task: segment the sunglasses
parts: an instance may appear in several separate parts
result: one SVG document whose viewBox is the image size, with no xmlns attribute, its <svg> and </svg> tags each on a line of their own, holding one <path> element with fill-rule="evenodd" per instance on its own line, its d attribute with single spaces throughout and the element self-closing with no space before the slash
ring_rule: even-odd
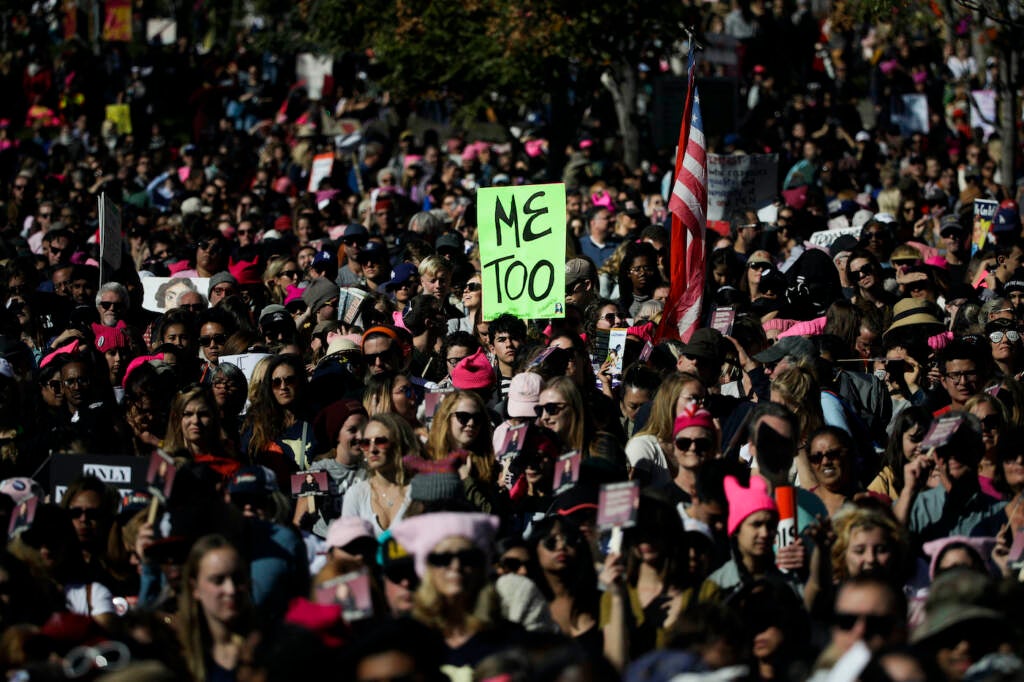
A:
<svg viewBox="0 0 1024 682">
<path fill-rule="evenodd" d="M 113 301 L 101 301 L 99 305 L 104 311 L 108 311 L 112 309 L 116 311 L 124 310 L 124 306 L 122 303 Z"/>
<path fill-rule="evenodd" d="M 545 403 L 547 404 L 536 405 L 534 409 L 537 416 L 540 417 L 545 413 L 550 416 L 556 416 L 567 407 L 567 403 Z"/>
<path fill-rule="evenodd" d="M 979 420 L 984 431 L 993 431 L 1001 426 L 1001 421 L 997 415 L 989 415 Z"/>
<path fill-rule="evenodd" d="M 348 238 L 343 240 L 344 245 L 349 246 L 355 246 L 362 247 L 369 243 L 367 239 Z"/>
<path fill-rule="evenodd" d="M 202 241 L 197 242 L 197 248 L 206 251 L 219 251 L 220 246 L 217 242 L 205 240 L 200 240 Z"/>
<path fill-rule="evenodd" d="M 617 322 L 623 320 L 622 316 L 616 313 L 607 313 L 601 317 L 608 323 L 613 325 Z"/>
<path fill-rule="evenodd" d="M 838 629 L 845 631 L 852 630 L 861 619 L 864 623 L 864 639 L 869 639 L 875 636 L 885 636 L 891 633 L 894 625 L 894 619 L 889 616 L 837 612 L 834 616 L 833 623 Z"/>
<path fill-rule="evenodd" d="M 479 549 L 473 548 L 452 552 L 432 552 L 427 555 L 427 563 L 432 566 L 439 568 L 447 568 L 457 559 L 461 567 L 481 565 L 484 561 L 484 553 Z"/>
<path fill-rule="evenodd" d="M 471 422 L 478 425 L 483 421 L 481 412 L 466 412 L 458 411 L 454 412 L 454 416 L 461 426 L 466 426 Z"/>
<path fill-rule="evenodd" d="M 827 451 L 816 453 L 812 453 L 808 455 L 809 462 L 813 464 L 818 464 L 827 459 L 831 461 L 837 461 L 841 459 L 842 455 L 842 449 L 833 449 Z"/>
<path fill-rule="evenodd" d="M 62 391 L 62 382 L 58 380 L 46 381 L 45 385 L 52 391 L 56 393 Z"/>
<path fill-rule="evenodd" d="M 880 231 L 873 231 L 865 233 L 864 237 L 864 241 L 883 241 L 887 239 L 887 233 Z"/>
<path fill-rule="evenodd" d="M 301 274 L 298 269 L 291 269 L 289 270 L 282 270 L 279 274 L 280 277 L 286 277 L 292 279 L 297 279 Z"/>
<path fill-rule="evenodd" d="M 748 268 L 752 270 L 756 270 L 762 272 L 766 270 L 771 269 L 771 264 L 766 262 L 760 261 L 762 262 L 755 262 L 749 263 Z"/>
<path fill-rule="evenodd" d="M 353 443 L 360 448 L 379 447 L 387 447 L 390 443 L 390 438 L 386 437 L 376 437 L 372 438 L 353 439 Z"/>
<path fill-rule="evenodd" d="M 1011 330 L 1009 331 L 995 331 L 988 334 L 989 338 L 992 343 L 1001 343 L 1004 339 L 1011 343 L 1017 343 L 1020 339 L 1020 334 L 1016 331 Z"/>
<path fill-rule="evenodd" d="M 560 545 L 567 548 L 577 546 L 581 544 L 583 539 L 581 535 L 574 534 L 570 535 L 559 533 L 554 533 L 544 538 L 541 542 L 542 546 L 549 551 L 555 551 Z"/>
<path fill-rule="evenodd" d="M 863 278 L 875 274 L 874 266 L 864 266 L 859 270 L 851 271 L 850 275 L 853 280 L 858 281 Z"/>
<path fill-rule="evenodd" d="M 203 347 L 207 347 L 213 344 L 219 345 L 223 345 L 228 338 L 226 334 L 220 333 L 216 334 L 199 337 L 199 344 Z"/>
<path fill-rule="evenodd" d="M 528 563 L 524 560 L 512 557 L 501 558 L 499 563 L 500 567 L 507 573 L 516 573 Z"/>
<path fill-rule="evenodd" d="M 415 572 L 414 565 L 412 561 L 397 560 L 384 567 L 382 571 L 386 580 L 395 584 L 407 583 L 414 588 L 419 585 L 419 580 Z"/>
<path fill-rule="evenodd" d="M 368 354 L 364 354 L 363 358 L 367 365 L 372 366 L 376 364 L 379 359 L 382 365 L 387 363 L 390 351 L 381 351 L 383 352 Z"/>
<path fill-rule="evenodd" d="M 101 510 L 98 508 L 69 507 L 67 510 L 72 519 L 78 519 L 83 517 L 88 521 L 98 521 L 101 517 Z"/>
<path fill-rule="evenodd" d="M 291 388 L 297 385 L 297 378 L 294 374 L 286 377 L 274 377 L 272 380 L 272 386 L 276 389 L 287 387 Z"/>
<path fill-rule="evenodd" d="M 699 454 L 703 454 L 711 451 L 713 444 L 712 440 L 704 437 L 696 438 L 679 437 L 675 439 L 675 445 L 679 450 L 684 452 L 688 451 L 692 448 Z"/>
<path fill-rule="evenodd" d="M 464 287 L 465 291 L 470 292 L 478 292 L 482 290 L 482 284 L 478 282 L 469 282 Z"/>
</svg>

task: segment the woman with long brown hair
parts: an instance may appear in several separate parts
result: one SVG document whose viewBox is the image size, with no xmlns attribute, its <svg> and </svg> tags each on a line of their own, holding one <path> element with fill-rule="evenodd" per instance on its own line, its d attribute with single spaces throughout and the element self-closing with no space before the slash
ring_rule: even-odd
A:
<svg viewBox="0 0 1024 682">
<path fill-rule="evenodd" d="M 478 393 L 458 390 L 447 395 L 438 407 L 432 423 L 427 445 L 428 456 L 439 461 L 458 449 L 469 453 L 459 470 L 467 498 L 475 508 L 488 513 L 494 512 L 496 466 L 491 434 L 492 430 L 485 405 Z"/>
</svg>

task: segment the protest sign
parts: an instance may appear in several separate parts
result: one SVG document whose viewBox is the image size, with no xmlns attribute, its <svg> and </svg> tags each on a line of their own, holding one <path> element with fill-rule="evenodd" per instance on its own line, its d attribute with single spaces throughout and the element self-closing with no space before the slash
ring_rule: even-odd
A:
<svg viewBox="0 0 1024 682">
<path fill-rule="evenodd" d="M 581 454 L 578 450 L 574 450 L 559 457 L 555 470 L 557 475 L 555 490 L 557 492 L 561 492 L 571 487 L 578 481 L 581 463 Z"/>
<path fill-rule="evenodd" d="M 638 481 L 630 481 L 626 482 L 606 484 L 600 487 L 598 505 L 597 524 L 603 531 L 614 527 L 625 528 L 632 527 L 635 523 L 639 504 L 640 488 Z"/>
<path fill-rule="evenodd" d="M 900 111 L 895 111 L 892 115 L 893 122 L 899 126 L 903 136 L 908 136 L 914 133 L 928 133 L 930 128 L 928 104 L 926 94 L 902 94 L 899 99 Z"/>
<path fill-rule="evenodd" d="M 373 606 L 368 572 L 365 568 L 360 571 L 346 574 L 325 582 L 316 588 L 314 594 L 314 603 L 326 605 L 339 604 L 342 608 L 343 616 L 346 622 L 350 622 L 367 618 L 373 615 Z"/>
<path fill-rule="evenodd" d="M 716 305 L 712 312 L 709 326 L 725 336 L 731 335 L 734 322 L 736 315 L 736 310 L 732 307 L 717 307 Z"/>
<path fill-rule="evenodd" d="M 150 311 L 162 313 L 169 309 L 176 307 L 176 303 L 179 296 L 187 291 L 197 292 L 205 296 L 209 288 L 209 279 L 198 277 L 143 277 L 141 280 L 144 294 L 143 303 L 143 308 Z"/>
<path fill-rule="evenodd" d="M 810 241 L 813 245 L 827 249 L 841 236 L 852 236 L 859 239 L 862 227 L 846 227 L 815 232 L 810 236 Z"/>
<path fill-rule="evenodd" d="M 984 199 L 974 199 L 974 215 L 971 244 L 972 255 L 984 247 L 991 229 L 992 222 L 998 209 L 998 202 L 994 200 Z"/>
<path fill-rule="evenodd" d="M 299 497 L 321 495 L 328 495 L 328 485 L 327 472 L 322 470 L 320 471 L 304 471 L 293 474 L 290 477 L 291 493 L 293 497 Z"/>
<path fill-rule="evenodd" d="M 332 56 L 318 55 L 310 53 L 299 53 L 296 57 L 296 64 L 295 69 L 297 79 L 306 81 L 307 94 L 311 100 L 321 100 L 325 84 L 332 87 L 333 79 L 327 80 L 333 73 L 333 60 Z"/>
<path fill-rule="evenodd" d="M 103 272 L 104 266 L 108 266 L 112 270 L 117 270 L 121 267 L 123 248 L 122 243 L 121 220 L 120 210 L 114 201 L 110 200 L 104 192 L 99 198 L 100 238 L 101 270 L 100 281 L 104 282 Z"/>
<path fill-rule="evenodd" d="M 996 94 L 994 90 L 976 90 L 971 92 L 970 120 L 972 128 L 982 128 L 983 139 L 987 141 L 996 130 L 995 124 L 996 116 Z"/>
<path fill-rule="evenodd" d="M 173 18 L 167 17 L 159 17 L 146 20 L 146 35 L 147 43 L 151 44 L 156 43 L 160 45 L 174 45 L 177 41 L 177 22 Z"/>
<path fill-rule="evenodd" d="M 627 328 L 622 327 L 610 329 L 608 348 L 604 362 L 609 363 L 609 369 L 612 374 L 617 376 L 622 374 L 623 364 L 623 353 L 625 348 L 628 332 Z"/>
<path fill-rule="evenodd" d="M 744 208 L 752 211 L 771 203 L 777 196 L 778 154 L 723 155 L 708 154 L 708 202 L 707 217 L 708 221 L 728 219 L 727 213 L 734 208 Z"/>
<path fill-rule="evenodd" d="M 55 454 L 50 459 L 49 470 L 50 492 L 57 503 L 61 501 L 68 485 L 81 475 L 91 474 L 118 490 L 122 496 L 134 490 L 144 489 L 149 460 L 143 457 L 108 455 L 85 455 Z"/>
<path fill-rule="evenodd" d="M 130 104 L 112 104 L 106 105 L 105 116 L 105 120 L 112 122 L 116 126 L 117 134 L 128 135 L 133 133 L 130 109 Z"/>
<path fill-rule="evenodd" d="M 227 355 L 223 355 L 219 357 L 218 363 L 226 363 L 234 365 L 240 369 L 248 382 L 250 382 L 252 377 L 253 372 L 256 366 L 263 358 L 270 357 L 271 354 L 265 353 L 243 353 L 245 354 Z"/>
<path fill-rule="evenodd" d="M 307 191 L 312 192 L 317 191 L 322 180 L 329 177 L 332 171 L 334 162 L 334 154 L 330 152 L 315 155 L 312 164 Z"/>
<path fill-rule="evenodd" d="M 931 426 L 925 436 L 921 443 L 922 450 L 936 449 L 944 446 L 949 443 L 955 433 L 964 422 L 964 416 L 957 414 L 947 414 L 932 422 Z"/>
<path fill-rule="evenodd" d="M 132 42 L 132 3 L 128 0 L 105 0 L 105 15 L 102 34 L 104 42 Z"/>
<path fill-rule="evenodd" d="M 483 320 L 492 320 L 504 312 L 523 319 L 564 318 L 566 229 L 565 212 L 565 185 L 555 184 L 484 188 L 478 192 L 478 235 L 483 284 Z"/>
<path fill-rule="evenodd" d="M 8 538 L 12 539 L 18 534 L 28 529 L 33 522 L 39 502 L 39 498 L 32 496 L 18 505 L 15 511 L 11 513 L 8 530 Z"/>
</svg>

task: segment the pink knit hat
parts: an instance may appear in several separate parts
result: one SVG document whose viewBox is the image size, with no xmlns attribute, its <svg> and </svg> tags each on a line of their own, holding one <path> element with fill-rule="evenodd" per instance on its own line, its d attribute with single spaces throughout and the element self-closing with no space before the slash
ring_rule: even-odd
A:
<svg viewBox="0 0 1024 682">
<path fill-rule="evenodd" d="M 752 473 L 749 488 L 745 488 L 733 476 L 725 476 L 723 483 L 729 508 L 727 526 L 728 534 L 732 536 L 748 516 L 760 511 L 771 511 L 778 515 L 778 510 L 773 497 L 769 494 L 767 481 L 758 475 Z"/>
<path fill-rule="evenodd" d="M 459 390 L 487 389 L 493 386 L 495 378 L 493 369 L 485 353 L 481 347 L 475 354 L 466 357 L 459 361 L 451 371 L 452 384 Z"/>
<path fill-rule="evenodd" d="M 449 512 L 439 512 L 420 515 L 400 522 L 392 528 L 392 537 L 411 554 L 415 557 L 415 568 L 418 575 L 422 578 L 426 572 L 428 554 L 445 539 L 452 537 L 466 538 L 485 553 L 490 551 L 491 544 L 499 526 L 499 517 L 481 513 Z"/>
<path fill-rule="evenodd" d="M 110 327 L 92 323 L 91 327 L 94 335 L 94 344 L 97 350 L 104 352 L 120 348 L 121 350 L 130 346 L 128 337 L 120 328 L 114 327 Z"/>
<path fill-rule="evenodd" d="M 689 427 L 701 427 L 707 429 L 713 433 L 717 433 L 717 429 L 714 423 L 712 415 L 707 410 L 695 405 L 690 405 L 675 419 L 673 430 L 673 435 L 677 434 L 682 430 Z"/>
</svg>

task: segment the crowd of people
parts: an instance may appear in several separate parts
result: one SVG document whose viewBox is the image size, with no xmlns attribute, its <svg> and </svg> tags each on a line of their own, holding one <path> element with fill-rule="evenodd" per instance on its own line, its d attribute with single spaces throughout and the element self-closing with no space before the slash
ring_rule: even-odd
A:
<svg viewBox="0 0 1024 682">
<path fill-rule="evenodd" d="M 711 152 L 778 152 L 779 198 L 763 206 L 730 205 L 727 220 L 707 231 L 707 270 L 701 326 L 683 341 L 659 329 L 671 292 L 670 152 L 656 152 L 636 171 L 623 165 L 606 101 L 586 111 L 560 178 L 551 178 L 542 126 L 497 143 L 428 126 L 406 129 L 398 106 L 361 77 L 328 79 L 319 98 L 243 34 L 231 53 L 201 52 L 184 37 L 173 47 L 106 52 L 100 67 L 86 66 L 73 41 L 50 54 L 54 33 L 42 14 L 19 14 L 0 73 L 12 94 L 0 107 L 0 173 L 8 182 L 0 247 L 0 526 L 11 530 L 0 560 L 0 664 L 11 680 L 286 680 L 299 671 L 358 680 L 666 680 L 673 679 L 1011 680 L 1024 677 L 1024 635 L 1015 617 L 1024 552 L 1024 242 L 1014 179 L 1000 177 L 1003 146 L 970 120 L 967 92 L 992 86 L 998 71 L 972 57 L 968 18 L 947 43 L 895 27 L 816 18 L 806 2 L 706 7 L 705 31 L 735 37 L 746 112 L 731 135 L 709 139 Z M 543 180 L 565 181 L 567 232 L 563 317 L 527 320 L 483 310 L 476 191 Z M 903 136 L 892 116 L 899 94 L 927 94 L 931 132 Z M 652 74 L 670 67 L 654 58 L 641 65 L 638 104 L 651 111 Z M 129 103 L 132 133 L 102 117 L 103 104 Z M 628 520 L 606 521 L 624 489 L 634 496 Z M 990 229 L 974 215 L 978 198 L 996 203 Z M 112 222 L 123 238 L 119 255 L 98 234 Z M 313 176 L 313 157 L 333 151 L 331 169 Z M 340 120 L 358 121 L 359 134 L 333 132 Z M 862 120 L 860 101 L 873 103 L 874 123 Z M 119 210 L 101 215 L 100 194 Z"/>
</svg>

